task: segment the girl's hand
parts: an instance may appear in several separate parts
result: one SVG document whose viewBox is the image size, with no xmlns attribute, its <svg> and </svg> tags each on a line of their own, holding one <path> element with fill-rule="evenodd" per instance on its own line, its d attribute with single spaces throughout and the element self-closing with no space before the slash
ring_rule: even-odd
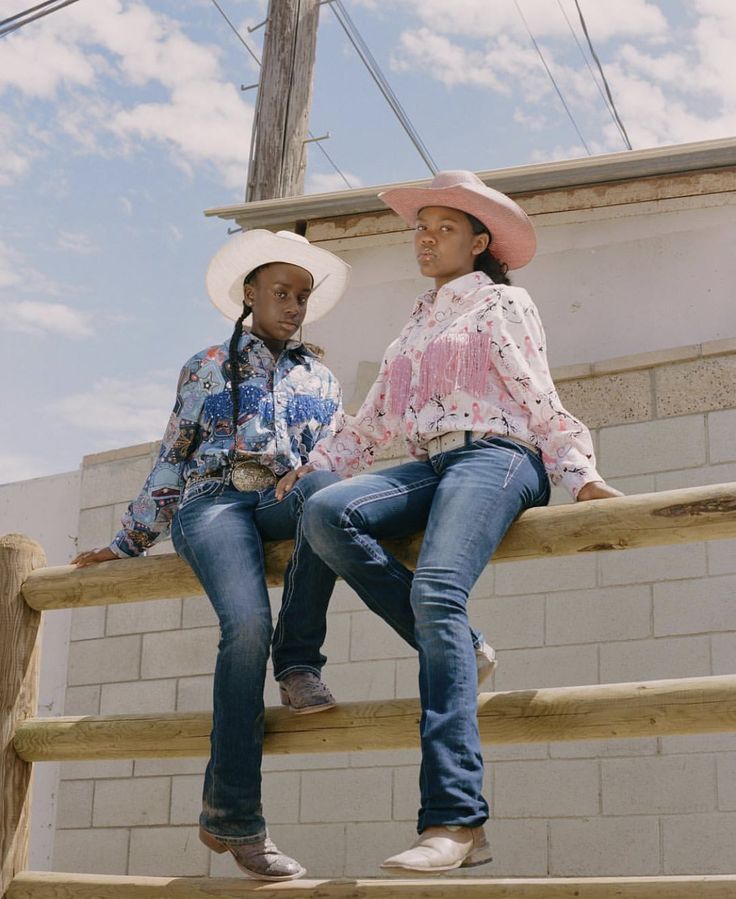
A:
<svg viewBox="0 0 736 899">
<path fill-rule="evenodd" d="M 577 501 L 580 502 L 598 499 L 603 499 L 624 496 L 622 492 L 610 486 L 603 481 L 592 481 L 585 484 L 580 490 L 577 495 Z"/>
<path fill-rule="evenodd" d="M 85 567 L 106 561 L 115 560 L 119 558 L 108 546 L 107 548 L 81 552 L 75 558 L 71 560 L 70 564 L 80 567 Z"/>
<path fill-rule="evenodd" d="M 313 465 L 308 463 L 288 473 L 281 478 L 277 484 L 275 490 L 275 497 L 280 502 L 293 487 L 297 480 L 309 473 L 315 470 Z"/>
</svg>

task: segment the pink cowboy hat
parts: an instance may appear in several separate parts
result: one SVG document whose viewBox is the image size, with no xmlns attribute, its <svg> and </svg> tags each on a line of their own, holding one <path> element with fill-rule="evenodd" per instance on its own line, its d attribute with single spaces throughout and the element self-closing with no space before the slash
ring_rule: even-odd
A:
<svg viewBox="0 0 736 899">
<path fill-rule="evenodd" d="M 536 236 L 532 223 L 520 206 L 506 195 L 487 186 L 472 172 L 463 170 L 439 172 L 427 187 L 396 187 L 379 193 L 379 198 L 396 212 L 409 224 L 414 226 L 419 212 L 423 207 L 440 206 L 454 208 L 470 214 L 482 222 L 491 231 L 492 239 L 490 252 L 511 270 L 520 268 L 530 262 L 536 252 Z"/>
</svg>

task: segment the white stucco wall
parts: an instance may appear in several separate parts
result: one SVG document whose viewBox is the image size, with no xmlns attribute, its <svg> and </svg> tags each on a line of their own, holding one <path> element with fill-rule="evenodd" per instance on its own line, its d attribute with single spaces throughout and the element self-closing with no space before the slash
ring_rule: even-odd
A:
<svg viewBox="0 0 736 899">
<path fill-rule="evenodd" d="M 53 476 L 0 485 L 0 534 L 22 533 L 35 539 L 44 549 L 49 565 L 65 565 L 75 552 L 79 513 L 80 472 L 69 472 Z M 41 666 L 38 715 L 43 716 L 63 715 L 71 610 L 45 612 L 42 618 L 41 645 Z M 59 774 L 59 764 L 49 763 L 34 766 L 31 821 L 32 827 L 29 865 L 32 870 L 46 870 L 50 868 L 53 846 Z"/>
</svg>

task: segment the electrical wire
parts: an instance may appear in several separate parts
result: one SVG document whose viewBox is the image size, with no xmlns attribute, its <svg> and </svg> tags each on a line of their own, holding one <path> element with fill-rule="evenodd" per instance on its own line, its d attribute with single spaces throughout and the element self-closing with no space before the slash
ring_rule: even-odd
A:
<svg viewBox="0 0 736 899">
<path fill-rule="evenodd" d="M 260 59 L 244 39 L 236 27 L 216 0 L 211 1 L 238 39 L 243 45 L 259 67 L 260 68 L 262 64 Z M 315 142 L 317 147 L 343 181 L 348 189 L 352 189 L 353 186 L 342 171 L 319 141 Z M 255 129 L 252 129 L 251 140 L 250 160 L 252 161 L 255 138 Z M 310 138 L 315 138 L 311 130 L 307 132 Z"/>
<path fill-rule="evenodd" d="M 613 122 L 620 133 L 625 145 L 626 145 L 626 137 L 620 126 L 605 94 L 599 82 L 594 73 L 587 56 L 584 51 L 576 33 L 565 10 L 561 0 L 557 0 L 557 4 L 565 19 L 571 34 L 572 35 L 594 83 Z"/>
<path fill-rule="evenodd" d="M 0 37 L 4 37 L 9 34 L 23 27 L 31 22 L 44 17 L 73 3 L 78 2 L 78 0 L 64 0 L 58 4 L 49 9 L 42 9 L 51 5 L 50 3 L 42 3 L 23 12 L 0 22 Z M 42 10 L 34 15 L 28 15 L 32 12 L 40 9 Z M 5 27 L 1 27 L 9 22 L 15 21 L 15 24 L 10 24 Z M 17 19 L 23 19 L 19 23 Z"/>
<path fill-rule="evenodd" d="M 433 175 L 437 173 L 438 167 L 431 154 L 391 87 L 381 69 L 361 35 L 359 30 L 347 12 L 341 0 L 326 0 L 351 43 L 366 67 L 368 71 L 428 168 Z"/>
<path fill-rule="evenodd" d="M 40 3 L 21 12 L 0 21 L 0 28 L 2 28 L 8 24 L 20 18 L 22 18 L 32 13 L 41 8 L 46 7 L 58 2 L 58 0 L 45 0 L 45 2 Z"/>
<path fill-rule="evenodd" d="M 517 0 L 514 0 L 514 3 L 527 31 L 535 49 L 551 81 L 566 112 L 588 155 L 592 155 L 587 143 L 584 138 L 565 100 L 559 87 L 531 30 Z"/>
<path fill-rule="evenodd" d="M 609 86 L 600 61 L 593 46 L 587 27 L 585 19 L 579 4 L 578 0 L 574 0 L 584 34 L 588 44 L 591 53 L 600 73 L 609 102 L 611 110 L 619 127 L 620 131 L 628 149 L 633 149 L 629 138 L 625 128 L 616 108 Z"/>
</svg>

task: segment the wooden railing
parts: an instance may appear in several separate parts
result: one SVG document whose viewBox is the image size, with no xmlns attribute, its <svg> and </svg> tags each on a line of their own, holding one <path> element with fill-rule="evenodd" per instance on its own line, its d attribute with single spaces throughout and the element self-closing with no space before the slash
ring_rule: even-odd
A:
<svg viewBox="0 0 736 899">
<path fill-rule="evenodd" d="M 36 638 L 41 610 L 140 601 L 202 592 L 187 564 L 172 555 L 104 563 L 92 568 L 45 568 L 42 549 L 28 538 L 13 534 L 0 539 L 0 641 L 3 811 L 1 816 L 2 894 L 5 899 L 148 897 L 278 896 L 345 897 L 445 897 L 451 892 L 487 899 L 691 899 L 736 897 L 736 876 L 509 879 L 416 880 L 300 881 L 274 885 L 227 879 L 128 877 L 26 872 L 29 834 L 29 786 L 32 761 L 199 756 L 209 753 L 209 713 L 34 718 L 38 655 Z M 478 704 L 481 739 L 488 744 L 600 739 L 736 731 L 736 679 L 735 675 L 622 684 L 596 685 L 481 694 Z M 496 555 L 497 560 L 527 559 L 736 537 L 736 483 L 529 510 L 516 521 Z M 419 705 L 415 699 L 344 704 L 324 715 L 299 717 L 277 708 L 267 710 L 265 752 L 285 754 L 406 748 L 418 744 Z M 292 546 L 287 542 L 267 545 L 268 584 L 277 585 Z M 391 543 L 391 549 L 408 565 L 413 564 L 421 537 Z"/>
</svg>

